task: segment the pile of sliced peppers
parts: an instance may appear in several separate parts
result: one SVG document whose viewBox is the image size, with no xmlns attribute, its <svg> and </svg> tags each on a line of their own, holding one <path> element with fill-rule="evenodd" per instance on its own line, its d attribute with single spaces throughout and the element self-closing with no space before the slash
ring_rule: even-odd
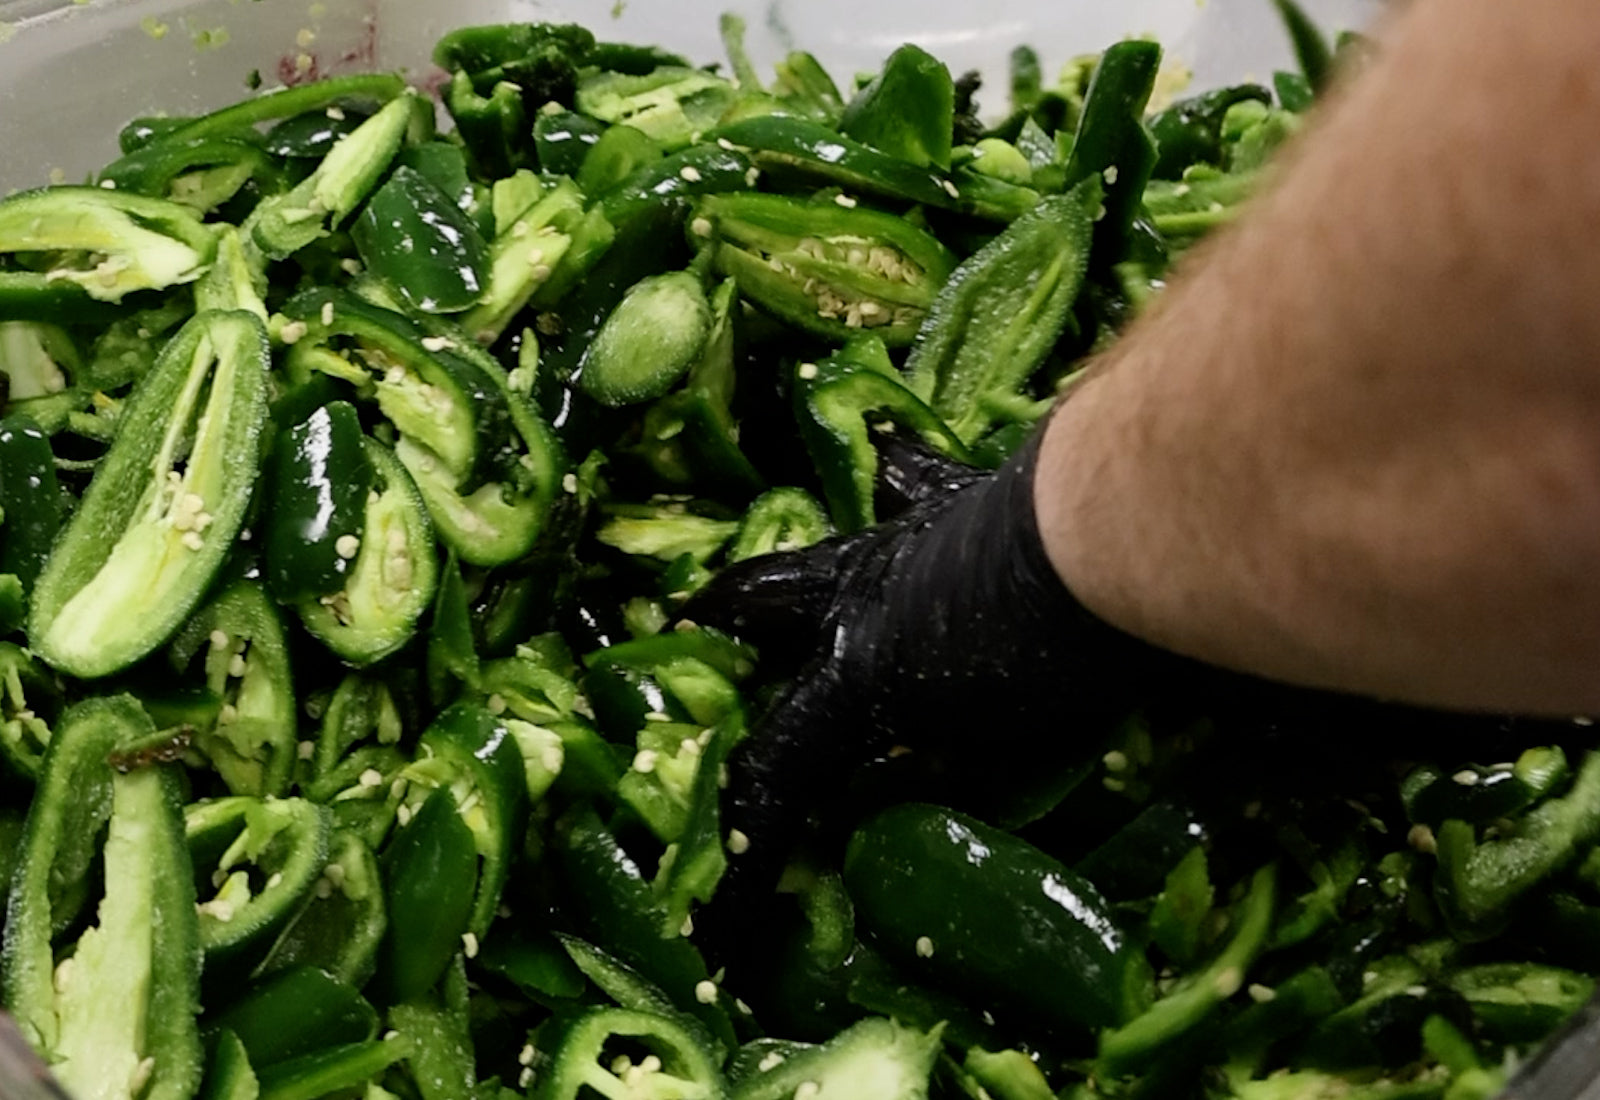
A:
<svg viewBox="0 0 1600 1100">
<path fill-rule="evenodd" d="M 1016 50 L 1004 119 L 980 123 L 971 80 L 910 45 L 843 90 L 808 53 L 792 53 L 763 81 L 731 16 L 722 25 L 734 75 L 563 25 L 468 27 L 437 44 L 450 131 L 436 132 L 434 105 L 395 75 L 354 75 L 281 88 L 201 117 L 136 119 L 97 179 L 0 199 L 0 884 L 6 888 L 0 1002 L 72 1095 L 146 1100 L 621 1098 L 1090 1100 L 1099 1097 L 1481 1099 L 1591 992 L 1600 962 L 1600 754 L 1588 725 L 1472 722 L 1348 704 L 1274 718 L 1175 687 L 1131 714 L 1060 803 L 1014 833 L 930 804 L 899 803 L 797 857 L 784 879 L 767 974 L 712 970 L 693 926 L 744 841 L 718 820 L 725 761 L 773 684 L 748 645 L 672 617 L 720 566 L 875 523 L 876 434 L 903 431 L 959 461 L 997 466 L 1196 241 L 1231 218 L 1345 56 L 1283 0 L 1303 71 L 1155 105 L 1160 47 L 1127 40 L 1046 80 L 1031 48 Z"/>
</svg>

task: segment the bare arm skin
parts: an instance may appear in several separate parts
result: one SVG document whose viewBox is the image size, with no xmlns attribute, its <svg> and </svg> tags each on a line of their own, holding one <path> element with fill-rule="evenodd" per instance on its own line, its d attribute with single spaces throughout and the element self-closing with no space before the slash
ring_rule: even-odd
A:
<svg viewBox="0 0 1600 1100">
<path fill-rule="evenodd" d="M 1080 601 L 1116 626 L 1187 655 L 1280 680 L 1441 706 L 1550 714 L 1600 712 L 1600 14 L 1590 0 L 1417 0 L 1384 37 L 1380 59 L 1339 98 L 1291 153 L 1278 184 L 1240 222 L 1195 255 L 1173 286 L 1051 420 L 1034 498 L 1049 558 Z"/>
</svg>

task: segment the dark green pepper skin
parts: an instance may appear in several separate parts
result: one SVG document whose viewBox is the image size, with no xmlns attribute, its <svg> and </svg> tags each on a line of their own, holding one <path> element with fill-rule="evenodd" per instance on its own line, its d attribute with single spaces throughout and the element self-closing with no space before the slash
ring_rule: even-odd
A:
<svg viewBox="0 0 1600 1100">
<path fill-rule="evenodd" d="M 275 171 L 259 139 L 250 131 L 242 133 L 187 139 L 157 141 L 123 157 L 106 167 L 99 176 L 103 186 L 109 181 L 119 190 L 159 198 L 168 198 L 170 185 L 179 176 L 194 170 L 234 166 L 240 171 L 239 186 L 257 174 Z"/>
<path fill-rule="evenodd" d="M 453 778 L 457 776 L 470 780 L 477 803 L 470 819 L 482 823 L 474 827 L 474 843 L 482 862 L 481 873 L 475 875 L 476 884 L 468 930 L 482 938 L 495 915 L 514 853 L 523 836 L 527 812 L 526 782 L 521 757 L 515 740 L 502 721 L 480 706 L 460 702 L 442 712 L 421 736 L 416 770 L 436 765 Z"/>
<path fill-rule="evenodd" d="M 344 872 L 327 897 L 312 896 L 284 929 L 257 971 L 257 976 L 300 967 L 312 967 L 354 987 L 361 987 L 374 971 L 377 950 L 387 925 L 383 886 L 375 857 L 366 842 L 354 831 L 336 829 L 331 840 L 329 864 L 338 864 Z"/>
<path fill-rule="evenodd" d="M 374 978 L 381 996 L 392 1003 L 407 1000 L 426 991 L 436 983 L 461 945 L 471 916 L 478 875 L 478 855 L 471 830 L 461 818 L 453 795 L 446 789 L 434 790 L 406 825 L 400 827 L 381 858 L 389 919 L 388 930 L 379 952 L 379 974 Z"/>
<path fill-rule="evenodd" d="M 1401 800 L 1410 821 L 1435 827 L 1451 817 L 1483 825 L 1521 813 L 1569 777 L 1564 752 L 1558 747 L 1529 749 L 1511 766 L 1483 767 L 1468 764 L 1450 774 L 1432 765 L 1421 765 L 1408 774 L 1400 786 Z"/>
<path fill-rule="evenodd" d="M 503 178 L 525 165 L 529 158 L 529 151 L 524 144 L 524 135 L 528 132 L 527 117 L 519 89 L 511 83 L 495 84 L 487 95 L 477 93 L 470 77 L 464 72 L 457 72 L 444 91 L 444 102 L 478 172 L 488 178 Z"/>
<path fill-rule="evenodd" d="M 367 1041 L 376 1035 L 378 1020 L 375 1010 L 356 989 L 316 967 L 305 966 L 283 972 L 255 988 L 212 1020 L 209 1030 L 233 1031 L 248 1053 L 251 1066 L 257 1070 L 337 1045 Z"/>
<path fill-rule="evenodd" d="M 689 939 L 661 937 L 661 915 L 650 886 L 637 865 L 591 809 L 584 808 L 558 823 L 556 847 L 558 862 L 573 909 L 570 915 L 578 920 L 587 938 L 633 967 L 661 988 L 680 1009 L 691 1012 L 729 1049 L 736 1045 L 729 1017 L 717 1003 L 705 1004 L 696 1000 L 696 986 L 710 977 L 704 959 Z"/>
<path fill-rule="evenodd" d="M 826 125 L 790 116 L 770 115 L 746 119 L 719 128 L 707 137 L 725 140 L 746 151 L 760 170 L 809 176 L 855 192 L 946 208 L 953 206 L 955 201 L 942 185 L 939 173 L 913 165 L 844 136 Z"/>
<path fill-rule="evenodd" d="M 863 825 L 850 840 L 843 873 L 860 925 L 885 954 L 937 982 L 992 1004 L 1016 1006 L 1046 1027 L 1115 1026 L 1137 1009 L 1135 982 L 1143 955 L 1114 922 L 1107 904 L 1091 884 L 1026 842 L 958 813 L 931 805 L 910 803 L 889 808 Z"/>
<path fill-rule="evenodd" d="M 1140 198 L 1156 164 L 1156 150 L 1142 119 L 1161 59 L 1161 47 L 1149 41 L 1124 41 L 1107 48 L 1091 80 L 1067 168 L 1065 186 L 1071 187 L 1096 174 L 1106 181 L 1102 202 L 1106 214 L 1096 225 L 1097 259 L 1108 265 L 1126 257 L 1130 226 L 1137 215 Z"/>
<path fill-rule="evenodd" d="M 913 43 L 898 47 L 885 62 L 881 72 L 849 102 L 840 118 L 839 131 L 848 136 L 912 164 L 949 170 L 956 99 L 952 79 L 945 65 Z"/>
<path fill-rule="evenodd" d="M 714 144 L 702 144 L 662 158 L 639 168 L 602 195 L 601 206 L 608 220 L 620 226 L 645 208 L 704 194 L 749 190 L 753 165 L 749 157 L 735 149 L 726 149 Z"/>
<path fill-rule="evenodd" d="M 267 151 L 277 156 L 290 159 L 320 160 L 328 154 L 336 144 L 360 126 L 369 116 L 353 110 L 348 112 L 341 111 L 332 117 L 324 109 L 287 118 L 271 127 L 264 136 L 264 145 Z"/>
<path fill-rule="evenodd" d="M 606 129 L 605 125 L 583 115 L 568 111 L 563 111 L 552 114 L 540 114 L 534 122 L 533 134 L 540 169 L 547 173 L 576 177 L 588 152 Z"/>
<path fill-rule="evenodd" d="M 1247 84 L 1213 90 L 1178 102 L 1151 117 L 1147 125 L 1157 145 L 1157 159 L 1152 174 L 1153 178 L 1178 180 L 1186 168 L 1195 163 L 1221 164 L 1223 149 L 1221 126 L 1228 109 L 1237 103 L 1252 100 L 1270 104 L 1272 94 L 1261 85 Z"/>
<path fill-rule="evenodd" d="M 94 300 L 83 287 L 39 273 L 20 271 L 0 271 L 0 321 L 41 321 L 64 324 L 109 325 L 125 313 L 117 304 Z"/>
<path fill-rule="evenodd" d="M 265 560 L 267 583 L 280 603 L 293 603 L 337 592 L 343 588 L 356 555 L 339 553 L 340 541 L 363 536 L 367 496 L 373 486 L 372 469 L 366 455 L 364 437 L 355 407 L 338 400 L 316 410 L 306 420 L 279 434 L 271 468 L 272 500 L 266 535 Z"/>
<path fill-rule="evenodd" d="M 407 86 L 404 77 L 392 72 L 346 76 L 281 89 L 246 99 L 201 117 L 186 120 L 160 134 L 160 140 L 177 142 L 222 135 L 237 136 L 251 129 L 258 123 L 297 116 L 336 105 L 358 105 L 369 109 L 376 108 L 402 94 Z M 153 129 L 163 129 L 167 120 L 147 120 Z M 123 151 L 130 151 L 125 133 Z"/>
<path fill-rule="evenodd" d="M 0 420 L 0 516 L 4 516 L 0 532 L 0 574 L 16 575 L 25 592 L 31 589 L 56 539 L 62 520 L 62 498 L 49 439 L 32 419 L 21 414 Z"/>
<path fill-rule="evenodd" d="M 477 303 L 488 281 L 488 247 L 469 215 L 447 194 L 417 170 L 402 165 L 395 168 L 386 182 L 372 195 L 350 231 L 366 268 L 390 284 L 412 308 L 428 313 L 450 313 L 464 311 Z"/>
<path fill-rule="evenodd" d="M 1334 56 L 1320 30 L 1315 23 L 1294 0 L 1273 0 L 1288 32 L 1304 77 L 1314 90 L 1320 91 L 1325 87 L 1333 69 Z"/>
<path fill-rule="evenodd" d="M 844 534 L 863 529 L 876 522 L 875 485 L 878 457 L 869 434 L 869 423 L 890 422 L 913 433 L 954 460 L 967 461 L 967 449 L 938 415 L 905 385 L 897 373 L 854 362 L 844 353 L 816 364 L 816 373 L 808 378 L 797 375 L 794 398 L 801 437 L 819 472 L 833 524 Z"/>
</svg>

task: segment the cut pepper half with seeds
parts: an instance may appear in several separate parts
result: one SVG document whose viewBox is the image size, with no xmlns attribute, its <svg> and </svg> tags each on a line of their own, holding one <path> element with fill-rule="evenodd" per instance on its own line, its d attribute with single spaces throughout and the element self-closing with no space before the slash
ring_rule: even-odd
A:
<svg viewBox="0 0 1600 1100">
<path fill-rule="evenodd" d="M 709 195 L 700 201 L 690 232 L 713 241 L 716 268 L 736 280 L 742 293 L 771 312 L 825 338 L 842 341 L 861 329 L 872 329 L 892 346 L 908 344 L 922 323 L 938 289 L 955 266 L 954 256 L 932 236 L 892 215 L 862 207 L 804 203 L 784 197 L 758 194 Z"/>
<path fill-rule="evenodd" d="M 226 590 L 181 630 L 170 649 L 171 664 L 180 671 L 202 653 L 206 687 L 220 702 L 215 722 L 196 731 L 195 744 L 235 794 L 262 797 L 286 793 L 296 757 L 297 719 L 288 648 L 278 611 L 257 582 L 244 580 Z"/>
<path fill-rule="evenodd" d="M 200 1082 L 202 1051 L 196 1022 L 200 953 L 194 890 L 184 843 L 178 773 L 170 764 L 118 769 L 111 761 L 127 762 L 132 750 L 158 737 L 150 718 L 130 696 L 86 700 L 64 716 L 51 743 L 21 841 L 21 858 L 11 890 L 3 950 L 3 999 L 28 1038 L 72 1095 L 173 1100 L 193 1095 Z M 70 933 L 90 901 L 90 877 L 105 882 L 94 923 L 70 943 Z M 87 873 L 99 861 L 104 875 Z"/>
<path fill-rule="evenodd" d="M 42 277 L 45 284 L 64 283 L 74 285 L 90 298 L 115 303 L 134 291 L 163 288 L 194 281 L 207 269 L 215 250 L 214 235 L 189 208 L 167 201 L 93 187 L 67 186 L 23 192 L 0 202 L 0 254 L 22 254 L 45 260 Z M 0 274 L 0 291 L 10 283 L 40 278 L 33 271 Z"/>
<path fill-rule="evenodd" d="M 364 533 L 345 584 L 338 592 L 300 602 L 296 607 L 306 628 L 339 656 L 357 667 L 369 665 L 396 651 L 414 634 L 418 620 L 430 605 L 437 583 L 438 565 L 428 513 L 413 481 L 389 449 L 368 439 L 366 447 L 376 486 L 365 500 Z"/>
<path fill-rule="evenodd" d="M 266 420 L 267 340 L 259 319 L 245 311 L 200 313 L 174 337 L 127 404 L 119 433 L 36 582 L 28 627 L 33 649 L 51 665 L 82 678 L 101 677 L 126 667 L 158 647 L 185 621 L 214 577 L 242 524 L 259 464 L 260 436 Z"/>
</svg>

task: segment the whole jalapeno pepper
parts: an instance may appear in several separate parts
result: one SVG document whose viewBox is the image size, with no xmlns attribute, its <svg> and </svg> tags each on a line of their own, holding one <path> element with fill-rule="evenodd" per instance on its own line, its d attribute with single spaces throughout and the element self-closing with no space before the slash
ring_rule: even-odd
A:
<svg viewBox="0 0 1600 1100">
<path fill-rule="evenodd" d="M 1137 1012 L 1148 977 L 1140 950 L 1126 937 L 1093 885 L 1026 842 L 953 811 L 921 804 L 903 804 L 884 811 L 859 828 L 851 839 L 844 864 L 844 880 L 861 926 L 889 957 L 941 983 L 996 1004 L 1020 1006 L 1046 1026 L 1118 1025 Z"/>
</svg>

